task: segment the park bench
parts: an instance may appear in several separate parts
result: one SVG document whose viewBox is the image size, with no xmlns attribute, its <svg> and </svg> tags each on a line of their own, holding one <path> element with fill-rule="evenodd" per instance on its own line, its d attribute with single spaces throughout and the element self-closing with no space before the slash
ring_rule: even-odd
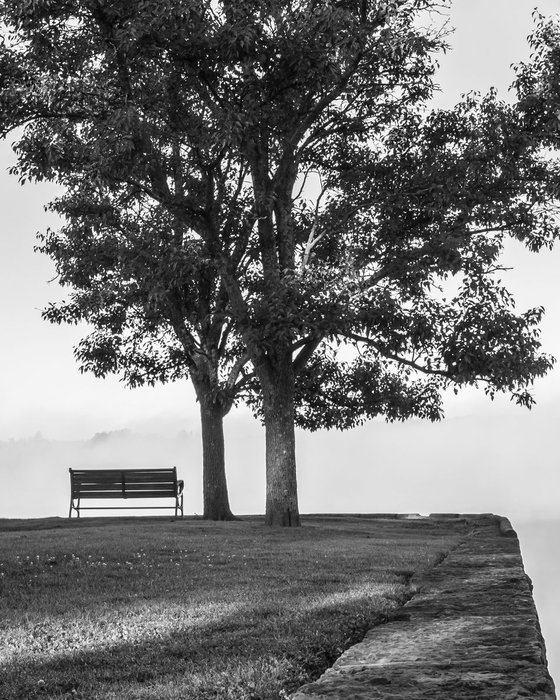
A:
<svg viewBox="0 0 560 700">
<path fill-rule="evenodd" d="M 71 495 L 69 516 L 71 519 L 73 509 L 80 518 L 80 510 L 133 508 L 138 509 L 152 509 L 152 506 L 82 506 L 81 501 L 85 499 L 114 499 L 161 498 L 172 497 L 176 500 L 173 506 L 154 506 L 159 509 L 175 508 L 175 517 L 179 514 L 183 517 L 183 494 L 184 482 L 177 479 L 176 467 L 163 469 L 137 469 L 79 470 L 69 469 L 71 484 Z"/>
</svg>

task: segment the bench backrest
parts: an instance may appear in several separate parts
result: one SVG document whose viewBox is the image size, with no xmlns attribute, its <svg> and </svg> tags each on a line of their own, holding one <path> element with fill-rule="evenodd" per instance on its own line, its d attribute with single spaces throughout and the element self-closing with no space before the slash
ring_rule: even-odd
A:
<svg viewBox="0 0 560 700">
<path fill-rule="evenodd" d="M 70 469 L 72 498 L 136 498 L 177 496 L 177 478 L 176 467 L 165 469 L 140 469 L 76 470 Z"/>
</svg>

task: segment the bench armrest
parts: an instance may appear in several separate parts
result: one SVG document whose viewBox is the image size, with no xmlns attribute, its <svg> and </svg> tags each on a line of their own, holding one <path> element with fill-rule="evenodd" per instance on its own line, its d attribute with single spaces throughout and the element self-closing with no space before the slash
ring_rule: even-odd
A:
<svg viewBox="0 0 560 700">
<path fill-rule="evenodd" d="M 179 495 L 183 492 L 184 486 L 184 481 L 182 480 L 177 480 L 177 494 Z"/>
</svg>

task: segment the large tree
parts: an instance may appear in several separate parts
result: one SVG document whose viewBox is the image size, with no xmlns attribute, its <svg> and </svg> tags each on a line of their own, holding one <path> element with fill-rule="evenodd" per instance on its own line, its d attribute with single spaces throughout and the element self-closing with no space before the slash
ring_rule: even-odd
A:
<svg viewBox="0 0 560 700">
<path fill-rule="evenodd" d="M 69 299 L 49 306 L 42 315 L 53 323 L 86 321 L 93 329 L 74 350 L 82 371 L 90 371 L 100 378 L 117 372 L 130 387 L 191 378 L 200 408 L 203 455 L 203 518 L 217 520 L 232 519 L 226 482 L 223 419 L 230 410 L 245 381 L 242 372 L 246 359 L 234 342 L 227 313 L 227 296 L 204 245 L 190 236 L 165 209 L 132 187 L 107 187 L 98 182 L 91 182 L 88 175 L 73 175 L 67 182 L 67 192 L 50 205 L 67 221 L 60 229 L 42 235 L 41 251 L 50 255 L 56 262 L 59 283 L 70 289 Z"/>
<path fill-rule="evenodd" d="M 37 3 L 28 7 L 15 3 L 2 8 L 7 27 L 2 52 L 2 126 L 5 134 L 15 127 L 25 127 L 17 144 L 18 166 L 14 169 L 24 182 L 29 178 L 56 180 L 65 191 L 51 206 L 65 221 L 65 225 L 42 236 L 41 249 L 55 260 L 59 282 L 72 290 L 66 302 L 50 305 L 43 315 L 54 323 L 86 321 L 94 329 L 75 349 L 81 369 L 102 376 L 118 371 L 129 386 L 190 377 L 200 406 L 203 454 L 203 516 L 212 519 L 233 519 L 229 504 L 225 471 L 223 420 L 245 382 L 243 371 L 248 360 L 235 339 L 227 309 L 227 296 L 209 243 L 196 234 L 193 220 L 209 218 L 231 236 L 231 257 L 233 265 L 245 265 L 246 243 L 253 222 L 243 209 L 242 170 L 208 129 L 205 105 L 194 106 L 184 115 L 182 106 L 189 88 L 177 80 L 166 59 L 152 61 L 153 46 L 129 59 L 119 25 L 132 7 L 97 4 Z M 182 139 L 179 124 L 187 123 L 191 139 Z M 137 20 L 140 26 L 145 18 L 140 12 Z"/>
<path fill-rule="evenodd" d="M 137 207 L 141 221 L 162 219 L 155 257 L 168 264 L 174 231 L 179 275 L 155 294 L 162 298 L 180 281 L 190 310 L 198 296 L 183 276 L 209 274 L 230 341 L 225 362 L 251 398 L 265 425 L 267 485 L 266 521 L 270 524 L 298 525 L 294 420 L 311 429 L 321 425 L 345 427 L 379 413 L 395 419 L 419 414 L 434 419 L 441 415 L 441 393 L 447 386 L 484 383 L 488 392 L 507 391 L 522 404 L 531 404 L 530 385 L 553 361 L 540 354 L 537 325 L 542 309 L 516 314 L 511 297 L 499 281 L 499 255 L 508 234 L 537 250 L 559 236 L 550 205 L 556 194 L 550 161 L 542 157 L 542 141 L 520 107 L 501 104 L 493 93 L 482 100 L 471 96 L 453 110 L 429 112 L 426 106 L 433 93 L 434 56 L 443 38 L 428 28 L 424 11 L 442 4 L 427 0 L 313 2 L 265 0 L 127 3 L 119 0 L 46 1 L 27 4 L 4 2 L 3 20 L 15 31 L 1 54 L 2 131 L 26 123 L 26 133 L 18 144 L 20 176 L 48 177 L 86 193 L 88 183 L 105 197 Z M 163 306 L 149 303 L 156 316 L 177 331 Z M 100 224 L 80 229 L 77 239 L 94 240 Z M 202 320 L 184 313 L 179 326 Z M 65 254 L 51 245 L 50 251 L 63 260 Z"/>
</svg>

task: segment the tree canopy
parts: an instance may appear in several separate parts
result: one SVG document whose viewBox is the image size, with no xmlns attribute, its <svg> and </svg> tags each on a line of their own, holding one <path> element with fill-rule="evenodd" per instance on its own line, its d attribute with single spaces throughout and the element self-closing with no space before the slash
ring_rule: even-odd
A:
<svg viewBox="0 0 560 700">
<path fill-rule="evenodd" d="M 162 1 L 130 3 L 119 0 L 45 0 L 28 4 L 5 1 L 1 17 L 10 30 L 0 53 L 0 127 L 3 134 L 24 124 L 24 134 L 17 144 L 19 177 L 58 180 L 67 192 L 54 206 L 70 223 L 59 233 L 46 234 L 44 249 L 58 261 L 61 277 L 77 291 L 69 304 L 46 312 L 52 320 L 87 317 L 97 329 L 77 350 L 80 360 L 101 373 L 122 367 L 130 383 L 166 379 L 203 371 L 199 396 L 229 405 L 242 390 L 266 424 L 267 523 L 299 524 L 296 481 L 294 421 L 307 428 L 349 427 L 371 416 L 440 418 L 443 388 L 483 384 L 487 392 L 506 391 L 522 405 L 532 405 L 531 383 L 552 366 L 552 359 L 540 352 L 538 329 L 542 308 L 519 313 L 499 277 L 504 240 L 511 235 L 536 251 L 558 239 L 556 166 L 544 151 L 547 143 L 540 110 L 529 104 L 530 71 L 519 75 L 521 102 L 508 106 L 494 95 L 469 95 L 452 110 L 430 109 L 437 55 L 445 39 L 424 13 L 442 4 L 427 0 L 316 2 L 312 0 Z"/>
</svg>

